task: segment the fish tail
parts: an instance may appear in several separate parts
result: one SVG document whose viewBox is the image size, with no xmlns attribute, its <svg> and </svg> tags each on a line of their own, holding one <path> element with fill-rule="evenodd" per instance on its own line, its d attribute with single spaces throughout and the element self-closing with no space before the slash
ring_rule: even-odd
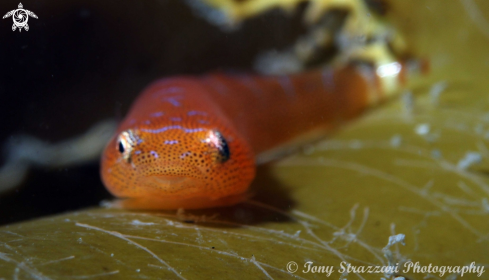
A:
<svg viewBox="0 0 489 280">
<path fill-rule="evenodd" d="M 395 96 L 399 95 L 402 90 L 406 88 L 411 80 L 416 77 L 427 75 L 430 71 L 430 64 L 428 59 L 418 58 L 407 58 L 376 65 L 367 70 L 360 71 L 366 79 L 370 81 L 371 87 L 368 99 L 368 106 L 372 106 L 390 99 Z"/>
</svg>

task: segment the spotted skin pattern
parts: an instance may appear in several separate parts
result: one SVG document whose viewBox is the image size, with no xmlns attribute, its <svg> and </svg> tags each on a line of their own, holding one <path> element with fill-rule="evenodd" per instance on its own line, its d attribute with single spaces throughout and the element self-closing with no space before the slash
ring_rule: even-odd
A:
<svg viewBox="0 0 489 280">
<path fill-rule="evenodd" d="M 102 156 L 101 173 L 104 184 L 112 194 L 123 199 L 116 206 L 133 209 L 174 209 L 181 208 L 192 209 L 233 205 L 248 198 L 247 190 L 255 175 L 255 156 L 287 143 L 301 135 L 313 131 L 322 131 L 326 133 L 346 120 L 355 116 L 372 103 L 372 96 L 383 96 L 378 77 L 369 78 L 352 65 L 339 69 L 328 69 L 301 74 L 265 77 L 234 74 L 214 74 L 198 77 L 176 77 L 159 80 L 147 87 L 137 100 L 115 135 L 108 144 Z"/>
</svg>

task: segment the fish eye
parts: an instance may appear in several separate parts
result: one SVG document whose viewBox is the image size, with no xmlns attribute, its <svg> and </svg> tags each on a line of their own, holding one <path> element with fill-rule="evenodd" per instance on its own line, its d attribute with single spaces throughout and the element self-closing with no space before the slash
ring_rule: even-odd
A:
<svg viewBox="0 0 489 280">
<path fill-rule="evenodd" d="M 221 133 L 217 132 L 216 133 L 220 141 L 220 145 L 218 147 L 219 152 L 220 156 L 219 160 L 221 163 L 225 162 L 230 159 L 230 154 L 229 147 L 226 140 L 222 135 Z"/>
<path fill-rule="evenodd" d="M 222 134 L 220 132 L 216 131 L 211 131 L 208 136 L 205 140 L 205 142 L 215 147 L 218 151 L 218 155 L 216 158 L 217 162 L 223 163 L 230 159 L 230 152 L 228 144 L 226 140 Z"/>
<path fill-rule="evenodd" d="M 125 149 L 123 144 L 122 141 L 119 141 L 118 144 L 118 149 L 121 154 L 124 153 Z"/>
<path fill-rule="evenodd" d="M 123 159 L 127 162 L 130 162 L 132 152 L 137 142 L 136 136 L 132 130 L 128 130 L 123 132 L 118 136 L 116 150 L 121 154 Z"/>
</svg>

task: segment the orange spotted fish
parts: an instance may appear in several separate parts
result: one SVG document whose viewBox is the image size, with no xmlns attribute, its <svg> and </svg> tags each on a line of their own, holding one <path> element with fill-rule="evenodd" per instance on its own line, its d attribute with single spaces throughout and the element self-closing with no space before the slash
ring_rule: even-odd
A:
<svg viewBox="0 0 489 280">
<path fill-rule="evenodd" d="M 198 77 L 176 77 L 158 80 L 145 89 L 121 124 L 116 134 L 109 142 L 102 156 L 101 173 L 104 184 L 112 194 L 123 199 L 116 206 L 132 209 L 191 209 L 227 206 L 241 202 L 249 197 L 247 190 L 255 175 L 255 163 L 268 160 L 302 143 L 317 139 L 346 120 L 393 94 L 405 72 L 404 64 L 393 62 L 378 67 L 359 65 L 350 65 L 339 69 L 329 68 L 301 74 L 265 77 L 234 74 L 214 74 Z"/>
</svg>

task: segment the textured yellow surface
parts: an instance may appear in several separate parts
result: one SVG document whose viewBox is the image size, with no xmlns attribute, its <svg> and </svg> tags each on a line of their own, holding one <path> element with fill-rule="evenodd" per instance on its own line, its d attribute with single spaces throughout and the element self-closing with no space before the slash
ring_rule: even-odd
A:
<svg viewBox="0 0 489 280">
<path fill-rule="evenodd" d="M 340 278 L 339 268 L 342 261 L 357 265 L 388 265 L 385 252 L 391 252 L 393 262 L 414 261 L 421 265 L 460 266 L 472 263 L 489 266 L 489 180 L 487 176 L 489 149 L 489 97 L 488 93 L 489 41 L 489 2 L 480 0 L 443 1 L 398 1 L 392 1 L 390 18 L 405 34 L 416 51 L 431 58 L 432 74 L 411 84 L 414 99 L 409 94 L 373 110 L 321 143 L 304 148 L 303 152 L 271 165 L 262 167 L 252 188 L 257 193 L 253 201 L 235 207 L 182 213 L 166 212 L 133 212 L 117 210 L 93 209 L 7 226 L 0 228 L 0 279 L 109 279 L 132 278 L 161 279 L 275 279 L 290 278 L 307 279 L 326 278 L 324 274 L 303 273 L 305 263 L 310 261 L 317 265 L 334 267 L 333 279 Z M 391 235 L 405 233 L 405 246 L 396 244 L 383 251 Z M 383 274 L 351 273 L 347 279 L 380 279 Z M 411 279 L 422 279 L 430 274 L 411 272 L 403 274 Z M 293 274 L 286 272 L 289 261 L 297 262 L 298 271 Z M 464 275 L 461 279 L 483 279 L 489 276 L 487 271 L 479 278 L 473 273 Z M 430 279 L 459 279 L 436 273 Z"/>
<path fill-rule="evenodd" d="M 231 24 L 235 24 L 249 18 L 268 11 L 274 8 L 278 8 L 293 13 L 299 4 L 307 2 L 303 0 L 247 0 L 243 1 L 225 0 L 204 0 L 204 2 L 222 12 L 226 18 L 225 22 Z M 305 21 L 309 23 L 316 22 L 324 13 L 330 9 L 342 9 L 349 10 L 353 13 L 354 21 L 358 21 L 358 24 L 367 24 L 363 20 L 365 13 L 366 15 L 367 8 L 364 0 L 309 0 L 306 12 Z"/>
</svg>

